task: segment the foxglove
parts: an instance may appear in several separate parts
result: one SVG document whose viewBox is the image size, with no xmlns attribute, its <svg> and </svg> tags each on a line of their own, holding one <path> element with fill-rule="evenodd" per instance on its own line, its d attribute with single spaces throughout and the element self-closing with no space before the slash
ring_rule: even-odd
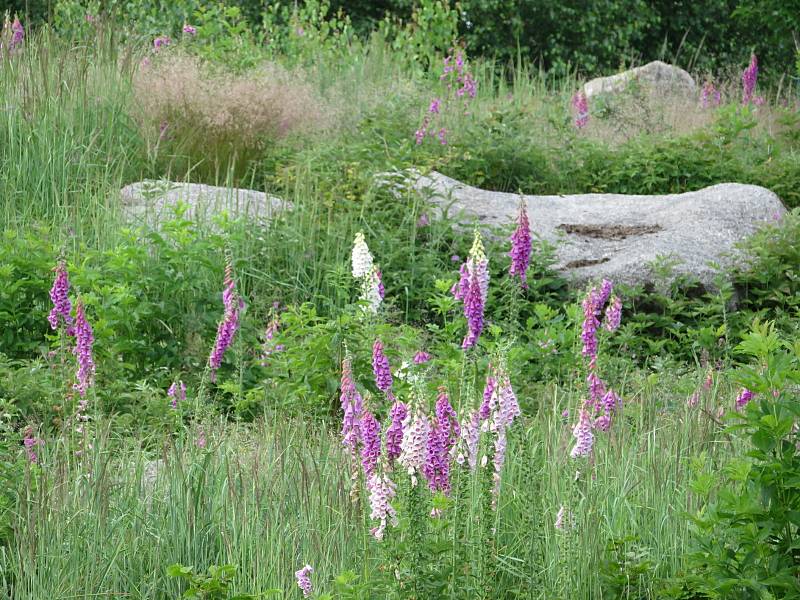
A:
<svg viewBox="0 0 800 600">
<path fill-rule="evenodd" d="M 384 473 L 374 475 L 369 482 L 368 488 L 370 489 L 369 500 L 371 510 L 370 518 L 379 522 L 378 526 L 371 529 L 371 533 L 379 542 L 383 539 L 385 530 L 388 523 L 396 527 L 398 524 L 397 514 L 394 508 L 391 504 L 392 499 L 396 496 L 396 486 L 392 480 Z"/>
<path fill-rule="evenodd" d="M 401 446 L 400 464 L 406 469 L 411 478 L 412 487 L 417 484 L 416 474 L 422 470 L 427 461 L 428 447 L 428 440 L 431 430 L 430 422 L 427 416 L 418 409 L 410 411 L 404 423 L 404 434 Z"/>
<path fill-rule="evenodd" d="M 70 284 L 67 269 L 64 261 L 59 261 L 55 270 L 56 274 L 54 280 L 53 285 L 49 293 L 53 306 L 47 318 L 50 325 L 53 330 L 57 330 L 60 324 L 63 324 L 68 335 L 72 335 L 72 330 L 73 320 L 71 315 L 72 307 L 68 295 Z"/>
<path fill-rule="evenodd" d="M 520 200 L 519 212 L 517 222 L 517 227 L 511 237 L 512 246 L 509 255 L 511 258 L 511 263 L 509 273 L 511 277 L 519 277 L 522 287 L 527 289 L 527 271 L 529 266 L 532 248 L 529 222 L 527 214 L 525 202 Z"/>
<path fill-rule="evenodd" d="M 381 451 L 381 425 L 369 410 L 364 410 L 360 425 L 362 440 L 361 456 L 362 460 L 362 467 L 365 475 L 365 479 L 368 483 L 375 472 Z"/>
<path fill-rule="evenodd" d="M 581 129 L 587 125 L 589 118 L 589 111 L 587 97 L 583 91 L 578 91 L 573 96 L 571 102 L 574 113 L 574 125 L 577 129 Z"/>
<path fill-rule="evenodd" d="M 756 55 L 752 53 L 750 63 L 747 68 L 743 71 L 742 76 L 743 95 L 742 104 L 746 105 L 750 103 L 753 98 L 758 76 L 758 63 Z"/>
<path fill-rule="evenodd" d="M 298 587 L 301 589 L 304 597 L 310 597 L 313 591 L 312 584 L 310 576 L 314 569 L 309 565 L 307 564 L 303 567 L 295 572 Z"/>
<path fill-rule="evenodd" d="M 78 366 L 76 376 L 76 382 L 74 387 L 79 393 L 81 397 L 85 396 L 87 390 L 94 383 L 95 367 L 92 355 L 94 339 L 92 329 L 86 318 L 84 307 L 82 302 L 78 300 L 76 307 L 74 332 L 75 338 L 75 345 L 73 349 L 73 353 L 76 357 Z"/>
<path fill-rule="evenodd" d="M 391 388 L 393 382 L 388 359 L 385 354 L 382 342 L 377 338 L 373 345 L 372 363 L 376 384 L 379 390 L 383 392 L 390 399 L 393 397 Z"/>
<path fill-rule="evenodd" d="M 401 452 L 403 437 L 403 423 L 408 415 L 408 409 L 406 404 L 396 399 L 390 411 L 390 425 L 386 432 L 386 453 L 387 459 L 390 463 L 399 457 Z"/>
<path fill-rule="evenodd" d="M 579 414 L 579 419 L 573 430 L 573 435 L 575 439 L 575 444 L 570 453 L 571 458 L 577 458 L 590 456 L 592 452 L 594 437 L 592 431 L 592 423 L 589 412 L 585 408 L 581 408 Z"/>
<path fill-rule="evenodd" d="M 363 232 L 358 232 L 355 237 L 351 255 L 352 273 L 353 277 L 357 279 L 364 278 L 371 275 L 373 270 L 373 258 L 367 245 L 364 236 Z"/>
<path fill-rule="evenodd" d="M 340 390 L 340 400 L 343 413 L 343 423 L 341 433 L 344 445 L 355 458 L 357 446 L 361 440 L 361 422 L 363 410 L 363 401 L 354 383 L 350 357 L 346 356 L 342 362 L 342 370 Z"/>
</svg>

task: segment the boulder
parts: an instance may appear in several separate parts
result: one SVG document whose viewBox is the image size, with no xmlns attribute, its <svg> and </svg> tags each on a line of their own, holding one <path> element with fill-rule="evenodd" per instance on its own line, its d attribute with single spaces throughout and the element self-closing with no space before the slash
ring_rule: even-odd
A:
<svg viewBox="0 0 800 600">
<path fill-rule="evenodd" d="M 631 82 L 635 80 L 639 82 L 645 90 L 660 96 L 684 96 L 696 93 L 696 85 L 689 73 L 678 67 L 659 61 L 654 61 L 647 64 L 615 75 L 593 79 L 584 84 L 583 90 L 587 98 L 601 94 L 612 94 L 623 92 Z"/>
<path fill-rule="evenodd" d="M 718 270 L 710 263 L 726 266 L 741 257 L 735 246 L 765 223 L 774 223 L 786 213 L 786 208 L 774 193 L 760 186 L 725 183 L 682 194 L 658 195 L 589 194 L 550 196 L 524 196 L 533 236 L 555 245 L 556 269 L 577 284 L 606 278 L 631 285 L 658 283 L 653 264 L 666 259 L 673 265 L 667 279 L 687 274 L 711 289 Z M 520 198 L 518 194 L 487 191 L 466 185 L 436 172 L 424 176 L 414 170 L 382 177 L 381 181 L 397 194 L 401 189 L 418 191 L 437 208 L 432 216 L 450 215 L 463 225 L 481 224 L 484 228 L 503 227 L 510 232 L 516 219 Z"/>
<path fill-rule="evenodd" d="M 125 186 L 120 192 L 123 213 L 130 221 L 155 227 L 159 224 L 175 217 L 175 210 L 180 203 L 185 205 L 184 218 L 197 221 L 206 221 L 225 210 L 231 218 L 245 217 L 257 221 L 267 221 L 282 210 L 291 209 L 291 204 L 278 198 L 256 190 L 222 187 L 193 183 L 145 180 Z"/>
</svg>

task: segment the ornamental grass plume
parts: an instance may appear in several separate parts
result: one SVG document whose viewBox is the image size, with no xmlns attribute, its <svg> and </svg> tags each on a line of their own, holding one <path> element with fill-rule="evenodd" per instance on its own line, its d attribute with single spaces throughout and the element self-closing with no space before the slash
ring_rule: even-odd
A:
<svg viewBox="0 0 800 600">
<path fill-rule="evenodd" d="M 749 64 L 742 74 L 742 86 L 743 90 L 742 103 L 744 105 L 750 104 L 756 87 L 758 74 L 758 63 L 756 55 L 753 53 Z"/>
<path fill-rule="evenodd" d="M 519 277 L 523 289 L 527 289 L 527 271 L 529 266 L 532 248 L 529 222 L 525 202 L 521 198 L 517 222 L 517 227 L 511 237 L 511 249 L 509 253 L 511 260 L 509 271 L 510 277 Z"/>
<path fill-rule="evenodd" d="M 347 448 L 351 456 L 355 459 L 358 445 L 361 441 L 361 422 L 364 408 L 362 398 L 357 389 L 354 382 L 350 356 L 346 355 L 342 362 L 342 371 L 340 389 L 340 400 L 343 413 L 343 423 L 341 432 L 343 445 Z"/>
<path fill-rule="evenodd" d="M 382 392 L 390 399 L 393 399 L 392 388 L 393 380 L 388 359 L 384 352 L 384 346 L 380 339 L 376 339 L 373 345 L 372 360 L 373 371 L 377 387 Z"/>
<path fill-rule="evenodd" d="M 310 597 L 313 592 L 312 582 L 311 581 L 310 576 L 313 571 L 313 568 L 307 564 L 295 572 L 297 583 L 302 592 L 304 597 Z"/>
<path fill-rule="evenodd" d="M 379 522 L 378 526 L 371 529 L 370 533 L 379 541 L 383 540 L 385 529 L 390 522 L 395 528 L 398 524 L 397 514 L 391 502 L 396 497 L 396 485 L 385 472 L 373 476 L 369 482 L 368 487 L 369 488 L 370 518 Z"/>
<path fill-rule="evenodd" d="M 60 260 L 55 268 L 55 276 L 52 288 L 49 293 L 53 306 L 47 318 L 50 325 L 53 330 L 57 330 L 61 324 L 64 326 L 67 335 L 72 335 L 73 319 L 71 315 L 72 309 L 71 303 L 68 296 L 70 285 L 67 268 L 64 261 Z"/>
<path fill-rule="evenodd" d="M 212 382 L 216 381 L 216 372 L 220 368 L 225 351 L 229 348 L 233 341 L 234 336 L 239 326 L 239 314 L 245 303 L 237 294 L 235 281 L 233 277 L 232 266 L 230 259 L 228 259 L 225 270 L 223 297 L 224 312 L 222 320 L 219 322 L 215 342 L 209 357 L 210 377 Z"/>
<path fill-rule="evenodd" d="M 92 328 L 86 318 L 84 306 L 80 298 L 76 305 L 75 324 L 74 329 L 75 341 L 75 345 L 72 351 L 76 357 L 78 366 L 76 374 L 76 382 L 73 387 L 79 392 L 81 397 L 85 396 L 88 389 L 94 384 L 95 366 L 93 360 L 92 353 L 94 340 Z"/>
<path fill-rule="evenodd" d="M 588 124 L 589 116 L 588 100 L 585 94 L 581 89 L 572 96 L 571 103 L 574 113 L 574 119 L 573 121 L 574 125 L 577 129 L 581 129 Z"/>
</svg>

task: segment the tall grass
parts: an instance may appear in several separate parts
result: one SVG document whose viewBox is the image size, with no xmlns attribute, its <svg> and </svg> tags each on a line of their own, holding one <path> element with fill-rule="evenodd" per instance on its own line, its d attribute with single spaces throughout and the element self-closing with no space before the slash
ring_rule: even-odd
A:
<svg viewBox="0 0 800 600">
<path fill-rule="evenodd" d="M 348 465 L 336 435 L 316 425 L 268 417 L 257 426 L 219 426 L 208 432 L 208 446 L 204 451 L 193 446 L 195 431 L 179 441 L 166 440 L 159 455 L 144 452 L 138 440 L 118 439 L 106 428 L 87 461 L 77 461 L 65 446 L 55 443 L 43 453 L 42 464 L 21 484 L 12 545 L 0 553 L 0 569 L 7 599 L 117 597 L 160 599 L 177 597 L 178 585 L 165 576 L 166 566 L 178 562 L 203 570 L 211 564 L 238 564 L 237 589 L 252 592 L 278 586 L 292 593 L 292 572 L 309 561 L 320 584 L 346 568 L 367 576 L 377 551 L 374 540 L 367 539 L 362 505 L 351 503 Z M 497 520 L 499 563 L 496 598 L 614 598 L 603 579 L 613 540 L 652 562 L 652 567 L 629 586 L 642 591 L 635 598 L 654 598 L 663 579 L 678 573 L 690 539 L 684 512 L 696 508 L 689 486 L 691 458 L 707 452 L 710 467 L 733 450 L 708 412 L 731 396 L 727 387 L 715 391 L 706 407 L 690 408 L 668 388 L 645 383 L 630 392 L 625 414 L 608 437 L 598 441 L 597 461 L 575 481 L 575 461 L 567 457 L 571 441 L 570 421 L 560 415 L 565 406 L 575 408 L 580 398 L 558 386 L 550 386 L 540 397 L 521 400 L 542 407 L 517 427 L 510 446 Z M 571 526 L 561 533 L 553 525 L 561 505 L 568 508 Z"/>
</svg>

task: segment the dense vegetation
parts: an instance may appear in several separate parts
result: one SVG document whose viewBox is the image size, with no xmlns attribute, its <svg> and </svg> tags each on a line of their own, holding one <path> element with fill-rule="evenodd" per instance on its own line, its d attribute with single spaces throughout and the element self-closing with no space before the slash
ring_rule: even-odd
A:
<svg viewBox="0 0 800 600">
<path fill-rule="evenodd" d="M 797 393 L 800 371 L 797 318 L 800 307 L 800 123 L 792 36 L 797 18 L 788 3 L 704 2 L 680 9 L 681 19 L 667 19 L 675 3 L 601 2 L 581 11 L 567 3 L 462 2 L 457 8 L 437 3 L 270 4 L 102 3 L 66 1 L 20 7 L 41 21 L 14 44 L 12 23 L 3 31 L 0 82 L 0 597 L 25 598 L 128 595 L 137 598 L 298 596 L 309 572 L 319 598 L 791 598 L 800 595 Z M 772 189 L 792 211 L 743 243 L 750 259 L 720 272 L 717 285 L 708 289 L 662 265 L 653 287 L 575 290 L 553 268 L 552 248 L 534 241 L 526 287 L 510 275 L 509 238 L 516 223 L 483 238 L 484 249 L 448 219 L 436 219 L 423 193 L 393 191 L 375 176 L 407 168 L 434 169 L 484 188 L 540 194 L 603 192 L 653 194 L 683 192 L 730 180 Z M 120 188 L 143 178 L 253 187 L 291 202 L 292 208 L 259 225 L 223 212 L 207 223 L 190 219 L 182 205 L 155 229 L 130 220 L 120 203 Z M 696 76 L 722 92 L 718 107 L 695 98 L 653 98 L 635 86 L 615 98 L 591 102 L 587 126 L 576 127 L 569 105 L 583 74 L 612 72 L 621 62 L 687 55 Z M 410 445 L 391 458 L 389 427 L 398 419 L 398 401 L 406 406 L 405 440 L 420 436 L 429 459 L 445 446 L 447 466 L 415 463 Z M 741 102 L 741 75 L 754 47 L 766 69 L 754 102 Z M 462 269 L 482 263 L 489 289 L 471 296 Z M 375 269 L 358 273 L 353 241 L 361 231 Z M 398 512 L 397 528 L 375 507 L 381 492 Z M 473 449 L 467 434 L 475 418 L 484 426 Z M 595 376 L 611 395 L 603 413 Z"/>
</svg>

